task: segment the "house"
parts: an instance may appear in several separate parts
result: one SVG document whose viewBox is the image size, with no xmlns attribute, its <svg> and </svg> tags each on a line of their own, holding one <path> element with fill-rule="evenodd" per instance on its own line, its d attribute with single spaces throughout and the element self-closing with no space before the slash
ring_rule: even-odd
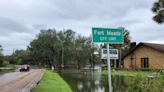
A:
<svg viewBox="0 0 164 92">
<path fill-rule="evenodd" d="M 122 58 L 123 62 L 123 65 L 124 69 L 164 69 L 164 44 L 160 44 L 148 43 L 139 43 L 139 44 L 134 46 L 134 43 L 132 46 L 134 47 L 131 47 L 130 51 Z"/>
</svg>

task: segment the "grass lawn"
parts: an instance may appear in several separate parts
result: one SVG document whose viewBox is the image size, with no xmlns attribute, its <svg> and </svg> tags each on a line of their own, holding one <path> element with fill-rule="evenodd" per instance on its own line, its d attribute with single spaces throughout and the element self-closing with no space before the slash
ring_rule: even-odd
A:
<svg viewBox="0 0 164 92">
<path fill-rule="evenodd" d="M 0 67 L 1 70 L 9 70 L 14 69 L 14 65 L 9 64 L 3 67 Z"/>
<path fill-rule="evenodd" d="M 33 91 L 31 92 L 72 92 L 71 88 L 70 87 L 58 74 L 53 72 L 49 70 L 45 70 L 43 77 L 41 81 L 37 87 L 33 89 Z"/>
<path fill-rule="evenodd" d="M 155 77 L 156 73 L 155 72 L 151 72 L 137 71 L 112 71 L 111 75 L 112 74 L 113 75 L 126 76 L 136 76 L 140 77 L 153 76 L 154 75 Z M 108 75 L 108 71 L 107 70 L 103 70 L 102 74 L 104 75 Z"/>
<path fill-rule="evenodd" d="M 0 74 L 1 74 L 12 71 L 13 69 L 14 71 L 14 66 L 12 65 L 7 65 L 4 67 L 0 67 Z"/>
</svg>

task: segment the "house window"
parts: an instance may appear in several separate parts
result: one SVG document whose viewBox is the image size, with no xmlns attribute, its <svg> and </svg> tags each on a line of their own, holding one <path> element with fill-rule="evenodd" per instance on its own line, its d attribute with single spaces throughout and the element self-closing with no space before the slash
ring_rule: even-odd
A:
<svg viewBox="0 0 164 92">
<path fill-rule="evenodd" d="M 148 68 L 149 66 L 149 59 L 147 58 L 141 58 L 141 68 Z"/>
</svg>

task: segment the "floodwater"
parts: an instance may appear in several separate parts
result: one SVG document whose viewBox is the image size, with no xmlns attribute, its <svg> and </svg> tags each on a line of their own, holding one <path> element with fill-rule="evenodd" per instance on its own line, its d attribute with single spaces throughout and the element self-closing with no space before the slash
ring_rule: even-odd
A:
<svg viewBox="0 0 164 92">
<path fill-rule="evenodd" d="M 109 92 L 108 85 L 108 80 L 107 76 L 105 76 L 101 75 L 101 72 L 90 72 L 92 71 L 88 72 L 78 72 L 70 71 L 66 71 L 59 74 L 63 77 L 63 78 L 70 86 L 72 88 L 73 92 Z M 129 82 L 128 80 L 132 77 L 116 76 L 112 76 L 112 84 L 113 92 L 127 92 L 128 82 Z"/>
</svg>

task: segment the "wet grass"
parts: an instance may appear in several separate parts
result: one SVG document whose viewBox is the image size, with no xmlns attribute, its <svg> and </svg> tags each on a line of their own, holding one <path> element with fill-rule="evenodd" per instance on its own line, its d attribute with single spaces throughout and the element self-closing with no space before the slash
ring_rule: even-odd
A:
<svg viewBox="0 0 164 92">
<path fill-rule="evenodd" d="M 141 77 L 152 76 L 156 76 L 156 73 L 154 72 L 138 71 L 112 71 L 111 75 L 112 73 L 112 75 L 125 76 L 134 76 Z M 108 75 L 108 71 L 107 70 L 103 70 L 102 74 L 104 75 Z"/>
<path fill-rule="evenodd" d="M 49 70 L 45 70 L 43 77 L 41 81 L 37 87 L 33 89 L 33 91 L 31 92 L 72 92 L 71 88 L 70 87 L 58 74 L 53 72 Z"/>
<path fill-rule="evenodd" d="M 0 74 L 1 74 L 13 71 L 15 69 L 13 65 L 7 65 L 3 67 L 0 67 Z"/>
<path fill-rule="evenodd" d="M 14 69 L 14 65 L 8 64 L 8 65 L 1 67 L 0 68 L 2 70 L 9 70 Z"/>
</svg>

